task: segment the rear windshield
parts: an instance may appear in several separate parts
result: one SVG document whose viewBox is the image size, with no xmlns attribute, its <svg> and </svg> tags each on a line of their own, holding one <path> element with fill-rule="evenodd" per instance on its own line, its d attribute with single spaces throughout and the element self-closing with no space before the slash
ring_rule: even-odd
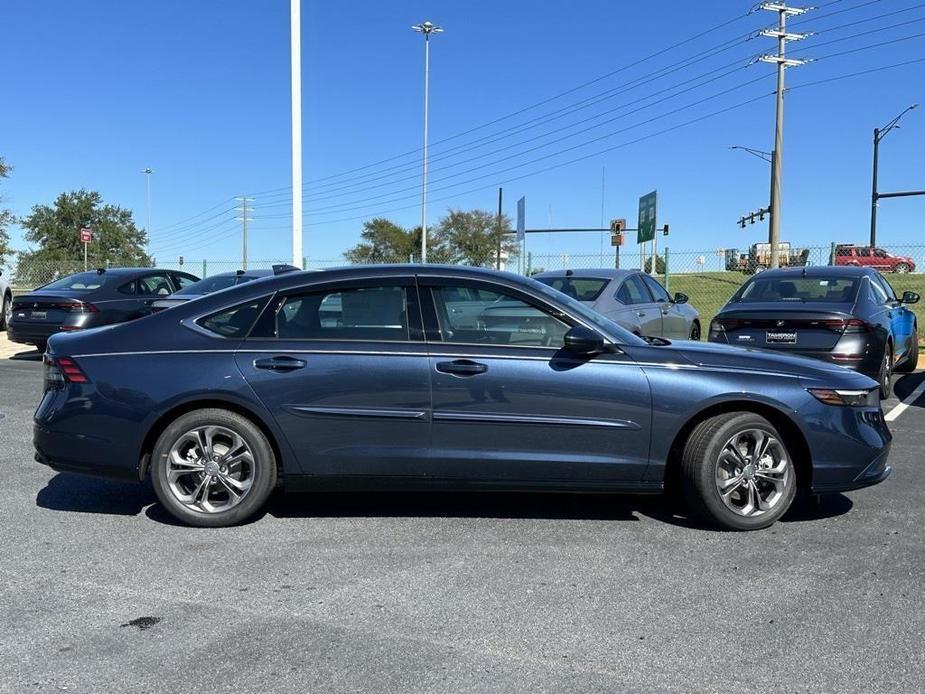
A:
<svg viewBox="0 0 925 694">
<path fill-rule="evenodd" d="M 190 285 L 174 293 L 174 295 L 205 295 L 256 279 L 256 277 L 243 275 L 237 276 L 222 275 L 204 279 Z"/>
<path fill-rule="evenodd" d="M 801 302 L 820 302 L 845 303 L 854 301 L 857 291 L 857 278 L 837 277 L 789 277 L 767 278 L 757 277 L 742 287 L 733 299 L 734 301 L 749 302 L 778 301 Z"/>
<path fill-rule="evenodd" d="M 66 290 L 71 291 L 89 291 L 97 289 L 104 285 L 108 278 L 105 274 L 100 274 L 94 271 L 76 274 L 53 281 L 41 287 L 42 289 Z"/>
<path fill-rule="evenodd" d="M 571 297 L 580 301 L 594 301 L 599 297 L 610 280 L 605 278 L 600 278 L 570 276 L 566 277 L 537 277 L 536 280 Z"/>
</svg>

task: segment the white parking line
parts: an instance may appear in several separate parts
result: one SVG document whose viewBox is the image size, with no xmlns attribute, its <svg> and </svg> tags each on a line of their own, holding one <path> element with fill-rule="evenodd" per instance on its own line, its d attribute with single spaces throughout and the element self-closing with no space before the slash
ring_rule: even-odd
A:
<svg viewBox="0 0 925 694">
<path fill-rule="evenodd" d="M 885 415 L 885 420 L 889 422 L 896 419 L 925 392 L 925 380 L 923 380 L 903 401 L 898 404 Z"/>
</svg>

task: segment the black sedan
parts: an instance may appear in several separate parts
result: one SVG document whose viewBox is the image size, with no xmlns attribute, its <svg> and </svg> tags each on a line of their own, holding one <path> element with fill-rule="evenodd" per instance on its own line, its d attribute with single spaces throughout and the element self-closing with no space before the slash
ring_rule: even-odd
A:
<svg viewBox="0 0 925 694">
<path fill-rule="evenodd" d="M 165 298 L 156 300 L 151 307 L 155 313 L 213 293 L 219 291 L 254 280 L 300 270 L 296 266 L 284 264 L 278 264 L 269 269 L 262 269 L 240 270 L 212 275 L 190 285 Z"/>
<path fill-rule="evenodd" d="M 43 352 L 50 336 L 60 332 L 68 332 L 127 321 L 151 313 L 151 306 L 155 300 L 169 295 L 198 281 L 196 276 L 183 272 L 153 268 L 101 268 L 97 270 L 74 274 L 54 281 L 14 300 L 7 334 L 11 341 L 36 346 Z"/>
<path fill-rule="evenodd" d="M 893 371 L 908 372 L 915 370 L 918 357 L 917 326 L 916 315 L 906 306 L 919 301 L 919 294 L 906 290 L 899 299 L 888 281 L 874 269 L 860 267 L 809 267 L 766 271 L 745 282 L 711 322 L 709 340 L 748 347 L 758 347 L 821 359 L 850 368 L 875 378 L 879 383 L 882 398 L 891 393 Z"/>
</svg>

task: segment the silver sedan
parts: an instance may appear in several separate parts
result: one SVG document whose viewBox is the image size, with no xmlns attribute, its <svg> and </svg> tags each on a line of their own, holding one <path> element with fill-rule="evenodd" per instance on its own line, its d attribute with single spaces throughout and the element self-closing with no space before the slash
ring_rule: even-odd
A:
<svg viewBox="0 0 925 694">
<path fill-rule="evenodd" d="M 671 297 L 662 285 L 650 276 L 638 270 L 600 269 L 578 269 L 537 273 L 533 278 L 582 302 L 637 335 L 681 339 L 700 340 L 701 326 L 698 311 L 688 303 L 688 297 L 680 292 Z"/>
</svg>

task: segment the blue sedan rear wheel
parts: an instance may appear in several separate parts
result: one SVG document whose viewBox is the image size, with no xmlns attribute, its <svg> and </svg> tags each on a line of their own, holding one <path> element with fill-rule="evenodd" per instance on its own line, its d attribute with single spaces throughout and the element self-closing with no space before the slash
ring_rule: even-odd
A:
<svg viewBox="0 0 925 694">
<path fill-rule="evenodd" d="M 685 496 L 692 511 L 704 520 L 728 529 L 751 530 L 768 527 L 778 520 L 790 507 L 796 492 L 796 470 L 784 440 L 769 421 L 757 414 L 746 412 L 734 412 L 715 416 L 702 422 L 694 429 L 685 446 L 682 463 Z"/>
<path fill-rule="evenodd" d="M 261 430 L 245 417 L 226 410 L 209 408 L 186 413 L 169 425 L 158 439 L 153 452 L 151 473 L 154 489 L 163 506 L 177 519 L 187 524 L 208 527 L 221 527 L 239 523 L 249 518 L 263 506 L 276 483 L 277 467 L 272 448 Z"/>
</svg>

